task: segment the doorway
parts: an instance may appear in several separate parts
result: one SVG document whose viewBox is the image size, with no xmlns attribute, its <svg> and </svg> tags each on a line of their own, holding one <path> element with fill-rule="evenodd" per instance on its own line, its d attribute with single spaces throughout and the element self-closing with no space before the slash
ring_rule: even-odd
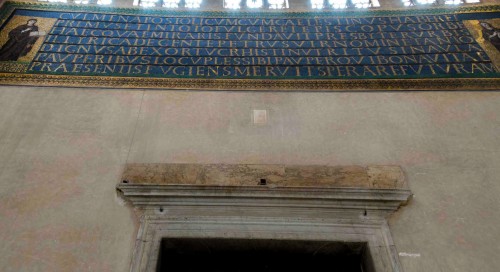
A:
<svg viewBox="0 0 500 272">
<path fill-rule="evenodd" d="M 252 272 L 256 271 L 263 272 L 325 271 L 346 272 L 361 272 L 372 271 L 373 264 L 366 243 L 321 241 L 287 240 L 259 239 L 216 239 L 210 238 L 206 239 L 186 238 L 164 238 L 161 242 L 158 259 L 157 272 L 197 272 L 201 271 L 210 272 Z"/>
</svg>

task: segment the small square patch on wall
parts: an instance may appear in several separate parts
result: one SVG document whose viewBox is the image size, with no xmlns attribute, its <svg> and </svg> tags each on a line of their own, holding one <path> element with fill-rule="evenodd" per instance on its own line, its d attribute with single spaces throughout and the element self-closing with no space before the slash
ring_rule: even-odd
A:
<svg viewBox="0 0 500 272">
<path fill-rule="evenodd" d="M 263 125 L 267 124 L 268 120 L 268 117 L 267 110 L 255 110 L 254 108 L 252 118 L 253 119 L 253 123 L 257 125 Z"/>
</svg>

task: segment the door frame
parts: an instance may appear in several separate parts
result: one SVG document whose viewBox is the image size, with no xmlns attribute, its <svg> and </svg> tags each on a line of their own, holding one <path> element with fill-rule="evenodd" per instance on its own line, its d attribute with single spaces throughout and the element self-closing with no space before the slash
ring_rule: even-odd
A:
<svg viewBox="0 0 500 272">
<path fill-rule="evenodd" d="M 302 240 L 357 242 L 365 243 L 374 265 L 370 270 L 378 272 L 403 271 L 398 256 L 387 222 L 387 217 L 408 201 L 411 196 L 410 189 L 385 189 L 312 187 L 232 186 L 174 185 L 131 184 L 125 181 L 117 185 L 117 190 L 122 197 L 129 201 L 136 210 L 140 212 L 140 225 L 133 253 L 130 271 L 137 272 L 155 272 L 162 238 L 204 238 Z"/>
</svg>

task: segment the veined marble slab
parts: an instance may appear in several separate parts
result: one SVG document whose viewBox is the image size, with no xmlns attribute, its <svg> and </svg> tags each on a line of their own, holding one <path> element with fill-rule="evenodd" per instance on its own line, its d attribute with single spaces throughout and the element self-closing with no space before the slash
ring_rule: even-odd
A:
<svg viewBox="0 0 500 272">
<path fill-rule="evenodd" d="M 400 166 L 383 166 L 379 165 L 367 166 L 336 166 L 314 165 L 273 165 L 239 164 L 230 165 L 226 164 L 161 164 L 148 163 L 144 164 L 127 164 L 122 179 L 127 182 L 135 184 L 196 185 L 243 186 L 258 186 L 264 178 L 266 186 L 277 187 L 283 186 L 320 187 L 350 187 L 396 189 L 407 188 L 407 182 Z"/>
</svg>

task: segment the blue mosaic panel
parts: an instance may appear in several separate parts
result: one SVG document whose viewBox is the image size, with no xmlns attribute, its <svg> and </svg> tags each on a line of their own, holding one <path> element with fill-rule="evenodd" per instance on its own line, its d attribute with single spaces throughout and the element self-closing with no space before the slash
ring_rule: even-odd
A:
<svg viewBox="0 0 500 272">
<path fill-rule="evenodd" d="M 4 48 L 0 49 L 0 64 L 19 62 L 24 55 L 25 69 L 10 71 L 19 73 L 82 76 L 100 76 L 168 78 L 259 79 L 377 79 L 479 77 L 486 78 L 498 78 L 497 63 L 492 55 L 500 52 L 488 52 L 472 33 L 466 21 L 475 20 L 482 29 L 483 40 L 498 50 L 496 42 L 500 42 L 500 32 L 494 22 L 499 16 L 498 12 L 403 15 L 392 14 L 383 16 L 376 13 L 350 17 L 307 14 L 295 15 L 286 13 L 269 15 L 256 14 L 252 16 L 233 14 L 199 12 L 190 16 L 173 13 L 163 15 L 133 14 L 122 14 L 110 12 L 81 12 L 42 10 L 17 8 L 11 13 L 10 20 L 17 17 L 27 21 L 3 31 L 7 40 L 0 41 Z M 37 23 L 29 23 L 30 17 L 39 21 L 51 19 L 51 27 L 43 31 L 38 29 Z M 15 48 L 11 45 L 22 37 L 27 41 Z M 4 20 L 4 27 L 10 21 Z"/>
</svg>

